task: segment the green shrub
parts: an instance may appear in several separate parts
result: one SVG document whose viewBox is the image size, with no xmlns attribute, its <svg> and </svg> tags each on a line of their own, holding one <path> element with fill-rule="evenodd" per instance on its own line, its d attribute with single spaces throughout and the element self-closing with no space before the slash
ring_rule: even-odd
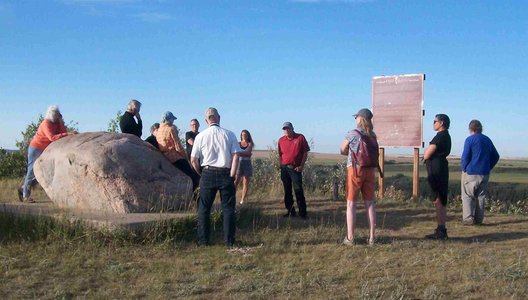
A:
<svg viewBox="0 0 528 300">
<path fill-rule="evenodd" d="M 0 179 L 9 178 L 19 178 L 25 176 L 26 159 L 22 152 L 18 151 L 12 151 L 10 152 L 4 149 L 0 149 Z"/>
</svg>

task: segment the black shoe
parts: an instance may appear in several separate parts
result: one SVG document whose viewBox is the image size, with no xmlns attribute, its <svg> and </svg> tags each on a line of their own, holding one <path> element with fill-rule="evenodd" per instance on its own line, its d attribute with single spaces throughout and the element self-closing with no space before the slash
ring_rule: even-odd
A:
<svg viewBox="0 0 528 300">
<path fill-rule="evenodd" d="M 307 215 L 308 214 L 300 214 L 300 218 L 304 220 L 306 220 L 308 218 Z"/>
<path fill-rule="evenodd" d="M 443 230 L 441 230 L 437 228 L 433 234 L 427 235 L 425 237 L 426 239 L 439 240 L 448 240 L 447 229 Z"/>
<path fill-rule="evenodd" d="M 23 202 L 23 187 L 21 186 L 19 186 L 17 190 L 18 196 L 20 202 Z"/>
</svg>

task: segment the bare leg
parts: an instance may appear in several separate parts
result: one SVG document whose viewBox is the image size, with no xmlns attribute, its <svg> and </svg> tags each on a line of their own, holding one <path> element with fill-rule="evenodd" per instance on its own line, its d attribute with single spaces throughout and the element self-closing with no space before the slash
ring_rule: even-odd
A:
<svg viewBox="0 0 528 300">
<path fill-rule="evenodd" d="M 249 181 L 251 179 L 247 176 L 243 176 L 242 179 L 242 193 L 240 203 L 244 202 L 245 199 L 247 194 Z"/>
<path fill-rule="evenodd" d="M 369 222 L 369 227 L 370 231 L 369 236 L 369 240 L 373 241 L 375 237 L 376 217 L 376 213 L 375 208 L 374 201 L 370 200 L 371 201 L 364 201 L 365 207 L 367 214 Z"/>
<path fill-rule="evenodd" d="M 347 222 L 347 239 L 349 240 L 353 240 L 354 236 L 354 232 L 356 219 L 356 202 L 354 201 L 347 200 L 347 210 L 346 214 Z"/>
<path fill-rule="evenodd" d="M 235 197 L 238 190 L 238 186 L 241 180 L 240 176 L 236 175 L 235 178 L 234 184 L 235 190 Z"/>
</svg>

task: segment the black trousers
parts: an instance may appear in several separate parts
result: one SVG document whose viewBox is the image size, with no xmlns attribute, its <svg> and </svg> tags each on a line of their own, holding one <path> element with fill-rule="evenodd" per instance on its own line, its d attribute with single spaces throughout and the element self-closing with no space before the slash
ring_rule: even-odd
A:
<svg viewBox="0 0 528 300">
<path fill-rule="evenodd" d="M 293 206 L 294 202 L 293 199 L 292 186 L 295 195 L 300 216 L 306 216 L 307 212 L 306 207 L 306 202 L 303 189 L 302 182 L 302 172 L 297 172 L 292 168 L 285 166 L 281 166 L 281 179 L 283 183 L 284 189 L 284 201 L 285 207 L 291 214 L 295 213 L 295 209 Z"/>
<path fill-rule="evenodd" d="M 172 164 L 180 170 L 185 174 L 190 177 L 193 183 L 193 191 L 198 187 L 200 180 L 200 175 L 197 174 L 186 159 L 180 159 L 175 162 Z"/>
</svg>

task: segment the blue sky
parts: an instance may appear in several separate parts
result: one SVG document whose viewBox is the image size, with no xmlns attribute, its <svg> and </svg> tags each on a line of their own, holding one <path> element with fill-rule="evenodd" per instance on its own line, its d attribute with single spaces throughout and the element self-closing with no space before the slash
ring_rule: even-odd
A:
<svg viewBox="0 0 528 300">
<path fill-rule="evenodd" d="M 436 113 L 447 113 L 452 121 L 453 155 L 460 155 L 470 119 L 482 120 L 485 134 L 491 137 L 503 157 L 528 157 L 528 141 L 525 127 L 528 93 L 526 78 L 528 63 L 528 6 L 525 1 L 472 1 L 320 0 L 217 1 L 77 0 L 22 1 L 0 0 L 0 148 L 14 149 L 21 131 L 51 104 L 59 104 L 66 120 L 76 121 L 81 132 L 105 130 L 118 110 L 124 110 L 129 99 L 134 97 L 143 103 L 142 115 L 145 125 L 143 138 L 147 137 L 148 126 L 160 119 L 162 112 L 170 110 L 177 116 L 176 125 L 186 132 L 191 118 L 202 120 L 205 109 L 210 106 L 217 107 L 222 117 L 222 125 L 238 134 L 243 129 L 250 129 L 258 149 L 265 149 L 282 135 L 281 125 L 285 121 L 292 121 L 296 130 L 315 142 L 312 151 L 337 153 L 345 132 L 356 126 L 351 115 L 363 107 L 371 107 L 371 80 L 372 76 L 426 73 L 424 97 L 424 140 L 426 144 L 434 136 L 432 121 Z M 412 149 L 395 149 L 387 152 L 412 154 Z"/>
</svg>

